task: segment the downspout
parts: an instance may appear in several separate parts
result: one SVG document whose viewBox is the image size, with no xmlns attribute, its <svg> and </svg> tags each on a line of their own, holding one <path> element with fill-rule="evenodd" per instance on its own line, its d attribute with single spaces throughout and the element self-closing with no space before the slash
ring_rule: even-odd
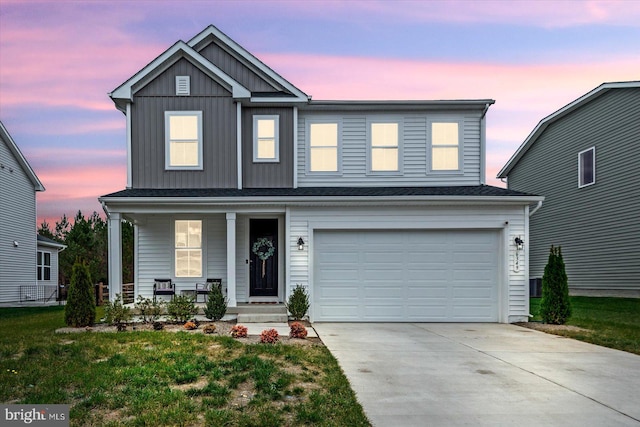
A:
<svg viewBox="0 0 640 427">
<path fill-rule="evenodd" d="M 488 110 L 491 104 L 486 103 L 481 116 L 480 122 L 481 130 L 480 128 L 481 146 L 481 156 L 480 165 L 481 169 L 480 174 L 480 185 L 486 185 L 486 122 L 485 117 Z"/>
<path fill-rule="evenodd" d="M 529 212 L 529 217 L 533 216 L 533 214 L 539 210 L 542 207 L 543 201 L 538 201 L 538 202 L 535 208 Z"/>
<path fill-rule="evenodd" d="M 101 204 L 104 212 L 105 212 L 107 219 L 111 218 L 110 217 L 110 214 L 105 202 L 103 201 L 101 201 Z"/>
</svg>

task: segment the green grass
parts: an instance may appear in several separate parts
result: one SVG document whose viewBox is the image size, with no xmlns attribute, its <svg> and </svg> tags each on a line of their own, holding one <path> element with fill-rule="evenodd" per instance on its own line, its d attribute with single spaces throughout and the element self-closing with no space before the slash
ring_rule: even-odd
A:
<svg viewBox="0 0 640 427">
<path fill-rule="evenodd" d="M 571 297 L 572 315 L 566 324 L 586 329 L 586 332 L 565 330 L 553 332 L 557 334 L 600 345 L 637 354 L 640 354 L 640 299 L 634 298 L 577 297 Z M 539 314 L 540 298 L 530 298 L 530 313 L 534 316 L 533 321 L 541 321 Z"/>
<path fill-rule="evenodd" d="M 143 332 L 55 334 L 55 329 L 64 326 L 64 307 L 59 307 L 0 309 L 0 403 L 28 403 L 71 404 L 71 425 L 140 426 L 187 425 L 202 426 L 365 426 L 369 424 L 338 364 L 324 346 L 242 344 L 231 338 L 196 334 L 149 331 Z"/>
</svg>

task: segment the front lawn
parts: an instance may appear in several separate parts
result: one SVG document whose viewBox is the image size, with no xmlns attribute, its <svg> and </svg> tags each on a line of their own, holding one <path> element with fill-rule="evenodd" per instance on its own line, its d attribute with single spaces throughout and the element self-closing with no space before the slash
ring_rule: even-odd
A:
<svg viewBox="0 0 640 427">
<path fill-rule="evenodd" d="M 571 297 L 572 315 L 566 324 L 582 328 L 587 331 L 573 330 L 558 330 L 553 333 L 604 346 L 633 353 L 640 355 L 640 299 L 632 298 L 579 297 L 578 297 L 578 296 Z M 534 316 L 533 321 L 541 321 L 539 314 L 540 298 L 530 298 L 530 313 Z"/>
<path fill-rule="evenodd" d="M 71 404 L 71 425 L 144 426 L 182 425 L 205 426 L 291 426 L 308 425 L 331 426 L 365 426 L 370 425 L 336 361 L 323 345 L 243 344 L 229 337 L 155 331 L 140 332 L 55 334 L 54 330 L 64 326 L 64 307 L 40 308 L 0 309 L 0 403 L 28 403 Z"/>
</svg>

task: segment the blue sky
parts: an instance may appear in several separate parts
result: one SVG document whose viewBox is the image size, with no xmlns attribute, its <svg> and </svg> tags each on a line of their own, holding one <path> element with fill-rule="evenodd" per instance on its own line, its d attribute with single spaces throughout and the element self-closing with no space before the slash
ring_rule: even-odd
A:
<svg viewBox="0 0 640 427">
<path fill-rule="evenodd" d="M 540 120 L 603 82 L 640 80 L 640 1 L 279 1 L 27 1 L 0 0 L 0 118 L 48 190 L 38 195 L 39 221 L 55 222 L 64 213 L 72 217 L 78 209 L 87 214 L 101 210 L 96 197 L 125 188 L 126 181 L 125 118 L 114 106 L 107 94 L 179 39 L 186 41 L 212 23 L 314 99 L 496 99 L 487 116 L 487 183 L 503 186 L 494 176 Z"/>
</svg>

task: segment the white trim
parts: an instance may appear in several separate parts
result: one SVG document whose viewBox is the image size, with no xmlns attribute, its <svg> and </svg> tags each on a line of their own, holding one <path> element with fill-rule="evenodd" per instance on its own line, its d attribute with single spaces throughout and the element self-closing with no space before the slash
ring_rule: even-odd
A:
<svg viewBox="0 0 640 427">
<path fill-rule="evenodd" d="M 299 144 L 298 137 L 298 107 L 294 105 L 293 110 L 293 188 L 298 188 L 298 142 Z"/>
<path fill-rule="evenodd" d="M 207 267 L 206 235 L 206 224 L 204 218 L 192 216 L 184 217 L 180 216 L 176 216 L 171 219 L 172 241 L 173 239 L 172 250 L 172 262 L 171 277 L 176 281 L 185 281 L 197 279 L 204 279 L 207 275 L 206 267 Z M 200 274 L 199 276 L 177 276 L 177 268 L 176 261 L 177 263 L 176 252 L 180 249 L 177 247 L 176 236 L 176 223 L 177 221 L 200 222 L 200 245 L 199 247 L 201 259 Z M 188 250 L 199 249 L 196 247 L 188 247 L 188 246 L 183 249 Z"/>
<path fill-rule="evenodd" d="M 343 120 L 341 116 L 313 116 L 305 118 L 305 174 L 311 176 L 342 176 L 343 141 L 342 139 L 343 127 Z M 337 140 L 336 154 L 337 170 L 335 171 L 311 171 L 311 126 L 314 124 L 337 124 L 336 136 Z M 393 173 L 398 173 L 394 171 Z"/>
<path fill-rule="evenodd" d="M 578 153 L 578 188 L 582 188 L 590 186 L 596 184 L 596 148 L 597 147 L 593 146 L 589 148 Z M 585 153 L 590 151 L 594 152 L 593 153 L 592 159 L 593 181 L 586 183 L 582 183 L 582 167 L 581 156 Z"/>
<path fill-rule="evenodd" d="M 132 126 L 131 107 L 131 103 L 127 103 L 126 108 L 126 133 L 127 155 L 127 188 L 132 188 Z"/>
<path fill-rule="evenodd" d="M 366 174 L 373 176 L 402 176 L 404 169 L 404 118 L 396 116 L 368 116 L 366 122 Z M 397 170 L 372 170 L 372 164 L 373 149 L 372 142 L 372 124 L 396 124 L 398 133 L 397 138 Z M 392 146 L 382 147 L 376 147 L 380 149 L 389 148 L 393 148 Z"/>
<path fill-rule="evenodd" d="M 41 264 L 38 263 L 38 259 L 36 256 L 36 277 L 38 282 L 50 282 L 53 280 L 52 275 L 52 254 L 54 254 L 50 251 L 46 251 L 39 249 L 37 249 L 37 256 L 40 252 L 41 253 L 43 254 L 42 259 L 43 262 L 44 260 L 44 254 L 47 253 L 49 254 L 49 265 Z M 41 268 L 45 268 L 43 267 L 48 267 L 49 269 L 49 279 L 44 279 L 44 274 L 42 275 L 43 279 L 38 279 L 37 277 L 39 272 Z M 57 283 L 57 278 L 55 280 Z M 42 272 L 44 273 L 44 269 Z"/>
<path fill-rule="evenodd" d="M 290 293 L 291 281 L 291 237 L 292 239 L 291 230 L 291 211 L 289 207 L 285 207 L 284 226 L 284 243 L 283 247 L 285 251 L 285 266 L 284 289 L 281 295 L 283 301 L 287 301 Z"/>
<path fill-rule="evenodd" d="M 237 136 L 236 134 L 237 168 L 237 188 L 242 190 L 243 186 L 243 179 L 242 156 L 242 105 L 238 101 L 236 109 L 236 128 Z"/>
<path fill-rule="evenodd" d="M 202 111 L 165 111 L 164 117 L 165 121 L 164 125 L 165 137 L 165 170 L 203 170 L 203 115 Z M 198 165 L 182 166 L 174 166 L 170 164 L 170 118 L 174 116 L 196 116 L 198 120 L 197 126 L 198 140 Z"/>
<path fill-rule="evenodd" d="M 253 115 L 252 124 L 252 133 L 253 151 L 252 155 L 254 163 L 279 163 L 280 143 L 280 131 L 279 127 L 280 119 L 280 115 Z M 264 158 L 258 157 L 258 148 L 259 144 L 258 125 L 258 121 L 273 121 L 274 127 L 274 158 Z"/>
<path fill-rule="evenodd" d="M 429 175 L 460 175 L 464 173 L 464 122 L 459 118 L 451 118 L 444 117 L 440 118 L 431 118 L 427 120 L 427 136 L 426 159 L 426 173 Z M 432 128 L 434 123 L 454 123 L 458 125 L 458 169 L 442 170 L 433 170 L 433 139 Z M 455 147 L 452 145 L 445 145 L 441 146 L 435 146 L 444 148 L 449 147 Z M 481 177 L 480 177 L 481 181 L 485 180 Z M 482 127 L 481 129 L 481 137 L 482 135 Z"/>
<path fill-rule="evenodd" d="M 23 169 L 26 174 L 34 186 L 36 191 L 45 191 L 45 188 L 29 164 L 24 156 L 11 136 L 8 132 L 3 123 L 0 120 L 0 137 L 6 144 L 10 152 L 12 152 L 16 159 L 18 163 Z"/>
<path fill-rule="evenodd" d="M 237 216 L 235 212 L 227 212 L 225 216 L 226 220 L 226 228 L 227 242 L 226 246 L 227 250 L 226 258 L 227 262 L 227 289 L 228 307 L 237 307 L 237 302 L 236 263 L 236 224 Z"/>
<path fill-rule="evenodd" d="M 107 220 L 108 224 L 108 250 L 109 254 L 108 261 L 108 270 L 110 294 L 110 300 L 114 302 L 116 295 L 122 294 L 122 253 L 121 224 L 121 214 L 116 212 L 111 212 Z"/>
</svg>

